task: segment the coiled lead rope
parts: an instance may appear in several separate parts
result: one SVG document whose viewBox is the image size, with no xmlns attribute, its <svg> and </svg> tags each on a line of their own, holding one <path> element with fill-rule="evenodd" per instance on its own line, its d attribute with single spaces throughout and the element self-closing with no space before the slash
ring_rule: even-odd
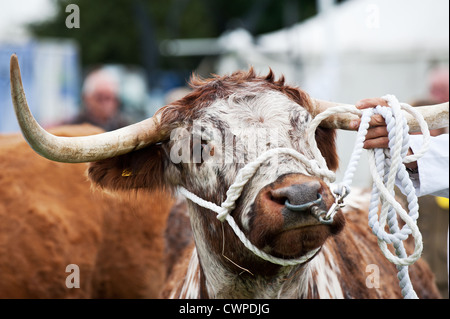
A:
<svg viewBox="0 0 450 319">
<path fill-rule="evenodd" d="M 404 299 L 418 298 L 409 279 L 408 267 L 420 258 L 423 247 L 421 234 L 417 226 L 418 210 L 417 196 L 404 164 L 415 161 L 428 150 L 430 136 L 427 124 L 420 113 L 408 104 L 401 103 L 392 95 L 387 95 L 382 98 L 387 101 L 389 107 L 378 106 L 364 110 L 361 117 L 361 122 L 353 152 L 342 181 L 334 191 L 337 196 L 349 191 L 351 184 L 362 150 L 370 119 L 375 114 L 380 114 L 384 117 L 387 127 L 389 142 L 389 149 L 380 149 L 368 150 L 370 170 L 373 180 L 373 185 L 371 199 L 369 207 L 369 225 L 378 239 L 378 244 L 385 257 L 397 266 L 399 279 Z M 409 129 L 401 109 L 410 113 L 418 120 L 424 139 L 422 149 L 414 155 L 407 156 L 409 145 Z M 395 200 L 394 188 L 396 179 L 399 180 L 406 193 L 409 213 Z M 322 119 L 334 113 L 349 112 L 358 114 L 360 111 L 351 106 L 339 106 L 328 109 L 326 114 L 319 114 Z M 415 247 L 412 254 L 407 256 L 403 243 L 409 235 L 413 235 Z M 316 117 L 310 126 L 315 130 L 321 119 Z M 388 249 L 387 244 L 392 244 L 395 249 L 395 257 Z M 400 230 L 397 215 L 406 223 Z M 380 215 L 378 220 L 378 205 L 381 201 L 382 205 Z M 389 233 L 384 230 L 387 222 Z"/>
</svg>

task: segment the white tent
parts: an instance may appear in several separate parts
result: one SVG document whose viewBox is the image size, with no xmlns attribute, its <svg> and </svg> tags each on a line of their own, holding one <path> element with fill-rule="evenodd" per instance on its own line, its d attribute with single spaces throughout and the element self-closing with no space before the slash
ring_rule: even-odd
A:
<svg viewBox="0 0 450 319">
<path fill-rule="evenodd" d="M 426 80 L 426 73 L 433 63 L 448 63 L 449 45 L 449 1 L 445 0 L 426 1 L 422 0 L 353 0 L 345 3 L 291 28 L 260 36 L 258 40 L 258 50 L 269 55 L 291 57 L 299 62 L 303 68 L 300 74 L 293 75 L 293 79 L 304 82 L 312 92 L 325 98 L 329 97 L 353 101 L 356 98 L 383 94 L 394 89 L 399 98 L 408 99 L 415 98 L 426 93 L 426 88 L 423 84 Z M 328 92 L 324 92 L 322 83 L 318 90 L 311 81 L 318 82 L 322 72 L 337 77 Z M 370 85 L 366 84 L 371 77 Z"/>
<path fill-rule="evenodd" d="M 437 50 L 448 51 L 449 21 L 449 2 L 445 0 L 435 0 L 431 1 L 419 0 L 353 0 L 334 7 L 306 21 L 291 28 L 270 33 L 259 37 L 260 46 L 276 52 L 287 52 L 293 50 L 301 55 L 321 54 L 329 49 L 330 41 L 334 42 L 336 51 L 347 54 L 373 53 L 380 54 L 420 52 L 424 54 L 432 53 Z"/>
<path fill-rule="evenodd" d="M 223 73 L 252 65 L 261 72 L 267 72 L 269 66 L 278 74 L 284 74 L 288 82 L 298 85 L 309 93 L 313 97 L 351 104 L 362 98 L 383 96 L 388 93 L 396 95 L 402 102 L 411 102 L 416 99 L 428 97 L 428 74 L 433 67 L 440 65 L 448 66 L 449 56 L 449 0 L 353 0 L 327 8 L 314 17 L 292 27 L 259 36 L 253 41 L 246 39 L 241 30 L 234 35 L 227 35 L 231 43 L 240 42 L 242 50 L 235 50 L 224 55 L 218 65 L 217 73 Z M 338 132 L 338 145 L 342 170 L 346 167 L 354 142 L 355 134 L 351 132 Z M 354 184 L 361 186 L 370 186 L 367 161 L 364 157 L 355 176 Z M 341 170 L 338 174 L 338 181 L 342 176 Z"/>
</svg>

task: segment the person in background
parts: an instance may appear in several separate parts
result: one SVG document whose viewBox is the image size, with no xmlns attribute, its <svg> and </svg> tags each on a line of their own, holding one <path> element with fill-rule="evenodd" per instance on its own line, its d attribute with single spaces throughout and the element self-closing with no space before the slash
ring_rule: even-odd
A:
<svg viewBox="0 0 450 319">
<path fill-rule="evenodd" d="M 449 100 L 449 69 L 444 67 L 434 69 L 430 74 L 429 81 L 429 97 L 433 102 L 433 104 L 448 102 Z"/>
<path fill-rule="evenodd" d="M 119 94 L 120 85 L 118 77 L 113 73 L 105 69 L 100 69 L 92 72 L 87 76 L 83 84 L 82 91 L 82 105 L 79 115 L 63 124 L 77 124 L 88 123 L 102 128 L 107 131 L 114 130 L 132 124 L 121 111 L 121 106 Z"/>
</svg>

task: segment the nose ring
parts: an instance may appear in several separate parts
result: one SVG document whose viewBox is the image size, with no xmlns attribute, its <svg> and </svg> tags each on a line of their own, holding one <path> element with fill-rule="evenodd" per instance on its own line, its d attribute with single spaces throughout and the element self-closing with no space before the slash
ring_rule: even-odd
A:
<svg viewBox="0 0 450 319">
<path fill-rule="evenodd" d="M 298 205 L 291 204 L 287 198 L 284 205 L 290 210 L 293 211 L 304 211 L 309 209 L 314 206 L 319 206 L 322 201 L 322 197 L 320 193 L 318 193 L 318 198 L 315 200 L 304 204 Z"/>
</svg>

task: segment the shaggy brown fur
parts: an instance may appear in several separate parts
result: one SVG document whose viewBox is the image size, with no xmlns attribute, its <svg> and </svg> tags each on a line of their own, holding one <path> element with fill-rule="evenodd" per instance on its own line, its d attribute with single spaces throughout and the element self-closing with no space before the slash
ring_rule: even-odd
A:
<svg viewBox="0 0 450 319">
<path fill-rule="evenodd" d="M 163 233 L 173 200 L 164 192 L 155 190 L 150 193 L 144 190 L 134 192 L 110 194 L 92 188 L 86 174 L 88 164 L 66 164 L 49 161 L 35 154 L 20 135 L 0 136 L 0 298 L 157 298 L 165 278 Z M 100 133 L 99 129 L 86 124 L 52 130 L 57 135 L 74 136 Z M 68 264 L 77 264 L 80 269 L 80 288 L 67 288 L 65 284 L 68 275 L 65 271 Z"/>
</svg>

